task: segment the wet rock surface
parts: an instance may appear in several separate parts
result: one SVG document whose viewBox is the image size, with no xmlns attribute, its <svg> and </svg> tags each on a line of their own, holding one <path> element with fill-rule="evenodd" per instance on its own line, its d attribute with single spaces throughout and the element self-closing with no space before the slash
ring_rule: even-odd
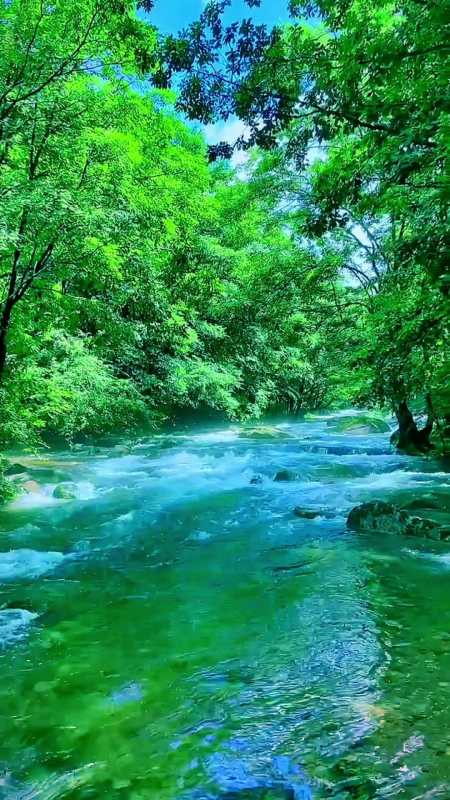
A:
<svg viewBox="0 0 450 800">
<path fill-rule="evenodd" d="M 76 499 L 77 495 L 77 488 L 76 484 L 72 483 L 63 483 L 56 486 L 53 492 L 53 498 L 61 500 L 72 500 Z"/>
<path fill-rule="evenodd" d="M 440 524 L 434 520 L 412 515 L 405 510 L 383 501 L 371 501 L 355 507 L 350 513 L 347 519 L 347 527 L 354 530 L 378 532 L 380 533 L 419 537 L 437 540 L 445 540 L 450 539 L 450 527 Z"/>
<path fill-rule="evenodd" d="M 251 428 L 244 428 L 239 434 L 239 438 L 244 438 L 258 440 L 286 440 L 292 438 L 289 432 L 281 428 L 269 426 L 258 426 Z"/>
<path fill-rule="evenodd" d="M 334 518 L 335 514 L 324 509 L 310 509 L 304 508 L 300 506 L 296 506 L 293 512 L 296 517 L 308 520 L 312 520 L 320 518 L 329 519 Z"/>
<path fill-rule="evenodd" d="M 326 424 L 337 432 L 344 433 L 348 432 L 354 435 L 368 435 L 374 433 L 390 433 L 390 426 L 386 421 L 379 417 L 366 415 L 358 415 L 354 416 L 343 416 L 339 419 L 331 420 Z"/>
<path fill-rule="evenodd" d="M 282 469 L 277 472 L 274 477 L 274 482 L 292 482 L 299 481 L 300 477 L 299 473 L 293 470 L 287 469 Z"/>
</svg>

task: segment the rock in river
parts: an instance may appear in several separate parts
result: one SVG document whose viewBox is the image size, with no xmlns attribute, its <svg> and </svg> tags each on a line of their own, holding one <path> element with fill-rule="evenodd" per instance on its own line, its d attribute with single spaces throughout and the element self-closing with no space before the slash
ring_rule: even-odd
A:
<svg viewBox="0 0 450 800">
<path fill-rule="evenodd" d="M 299 474 L 292 470 L 284 469 L 277 472 L 274 477 L 274 481 L 279 482 L 288 482 L 297 481 L 299 478 Z"/>
<path fill-rule="evenodd" d="M 298 506 L 294 508 L 294 515 L 300 518 L 308 520 L 312 520 L 320 517 L 330 519 L 334 518 L 335 515 L 322 509 L 308 509 Z"/>
<path fill-rule="evenodd" d="M 410 515 L 408 512 L 393 505 L 382 501 L 371 501 L 356 507 L 350 512 L 347 521 L 348 528 L 355 530 L 420 537 L 438 540 L 444 540 L 450 538 L 450 528 L 439 524 L 432 520 Z"/>
<path fill-rule="evenodd" d="M 58 484 L 55 488 L 53 492 L 53 496 L 55 499 L 66 500 L 71 500 L 76 499 L 77 495 L 77 488 L 76 484 L 72 483 L 67 483 L 65 484 Z"/>
<path fill-rule="evenodd" d="M 19 476 L 23 475 L 27 473 L 26 467 L 22 464 L 15 462 L 11 462 L 4 468 L 4 475 L 6 476 L 15 478 Z"/>
<path fill-rule="evenodd" d="M 281 428 L 268 426 L 255 426 L 257 427 L 243 429 L 239 434 L 240 438 L 258 439 L 265 440 L 282 440 L 291 438 L 291 434 Z"/>
<path fill-rule="evenodd" d="M 343 433 L 347 432 L 356 435 L 367 435 L 373 433 L 388 433 L 390 430 L 388 423 L 380 417 L 367 415 L 358 415 L 354 416 L 343 416 L 327 422 L 328 426 L 333 428 L 336 432 Z"/>
</svg>

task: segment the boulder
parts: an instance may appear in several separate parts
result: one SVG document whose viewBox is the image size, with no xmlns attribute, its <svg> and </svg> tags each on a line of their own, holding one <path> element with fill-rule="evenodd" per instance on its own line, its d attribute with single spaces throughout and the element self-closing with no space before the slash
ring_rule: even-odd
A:
<svg viewBox="0 0 450 800">
<path fill-rule="evenodd" d="M 5 476 L 17 478 L 21 475 L 23 475 L 27 472 L 26 467 L 22 464 L 16 462 L 12 462 L 7 464 L 2 472 Z"/>
<path fill-rule="evenodd" d="M 344 433 L 347 432 L 356 435 L 367 435 L 373 433 L 386 433 L 390 432 L 390 428 L 387 422 L 380 417 L 367 415 L 357 415 L 355 416 L 344 416 L 327 422 L 327 426 L 333 427 L 335 431 Z"/>
<path fill-rule="evenodd" d="M 291 482 L 299 480 L 299 474 L 292 470 L 284 469 L 277 472 L 274 477 L 274 482 Z"/>
<path fill-rule="evenodd" d="M 350 513 L 347 520 L 347 528 L 355 530 L 409 536 L 414 536 L 438 540 L 444 540 L 450 538 L 450 529 L 432 520 L 410 515 L 408 512 L 393 505 L 382 501 L 371 501 L 355 507 Z"/>
<path fill-rule="evenodd" d="M 70 483 L 64 484 L 58 484 L 55 488 L 53 492 L 53 498 L 61 500 L 71 500 L 76 499 L 77 495 L 77 489 L 76 484 Z"/>
<path fill-rule="evenodd" d="M 291 435 L 286 431 L 277 427 L 263 426 L 256 426 L 258 427 L 243 429 L 238 436 L 241 438 L 261 440 L 282 440 L 291 438 Z"/>
</svg>

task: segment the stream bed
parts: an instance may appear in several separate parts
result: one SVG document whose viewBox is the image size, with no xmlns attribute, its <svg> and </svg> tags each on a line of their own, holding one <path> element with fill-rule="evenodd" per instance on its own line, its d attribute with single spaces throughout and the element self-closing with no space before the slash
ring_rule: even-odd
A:
<svg viewBox="0 0 450 800">
<path fill-rule="evenodd" d="M 347 532 L 345 520 L 352 506 L 373 499 L 404 503 L 431 496 L 437 514 L 450 517 L 450 473 L 443 461 L 398 455 L 389 444 L 389 433 L 344 432 L 337 425 L 342 415 L 319 415 L 303 420 L 276 420 L 280 436 L 262 435 L 239 425 L 197 424 L 129 441 L 17 457 L 29 470 L 33 490 L 0 511 L 0 799 L 7 800 L 297 800 L 397 798 L 404 800 L 450 800 L 450 544 L 405 537 Z M 56 499 L 52 494 L 60 482 L 75 486 L 76 499 Z M 290 480 L 274 480 L 275 474 L 288 471 Z"/>
</svg>

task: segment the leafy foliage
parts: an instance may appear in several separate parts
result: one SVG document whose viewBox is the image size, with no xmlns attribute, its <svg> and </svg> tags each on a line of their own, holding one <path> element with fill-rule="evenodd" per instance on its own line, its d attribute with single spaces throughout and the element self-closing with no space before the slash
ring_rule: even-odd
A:
<svg viewBox="0 0 450 800">
<path fill-rule="evenodd" d="M 183 407 L 213 408 L 237 419 L 260 415 L 275 404 L 297 411 L 333 404 L 398 405 L 431 394 L 436 415 L 444 426 L 450 415 L 450 402 L 445 379 L 448 368 L 448 283 L 445 254 L 448 243 L 448 183 L 445 178 L 449 119 L 445 101 L 445 2 L 422 3 L 419 26 L 415 1 L 403 0 L 395 10 L 389 2 L 291 2 L 292 23 L 271 31 L 249 19 L 230 24 L 223 21 L 230 2 L 209 2 L 198 20 L 177 36 L 160 37 L 150 23 L 153 3 L 85 0 L 75 6 L 57 1 L 50 6 L 31 0 L 3 0 L 0 61 L 0 442 L 37 442 L 51 433 L 73 440 L 78 436 L 148 424 Z M 234 145 L 219 143 L 208 149 L 202 135 L 181 120 L 177 110 L 204 123 L 239 116 L 249 132 Z M 225 162 L 239 146 L 249 151 L 244 172 L 235 171 Z"/>
</svg>

